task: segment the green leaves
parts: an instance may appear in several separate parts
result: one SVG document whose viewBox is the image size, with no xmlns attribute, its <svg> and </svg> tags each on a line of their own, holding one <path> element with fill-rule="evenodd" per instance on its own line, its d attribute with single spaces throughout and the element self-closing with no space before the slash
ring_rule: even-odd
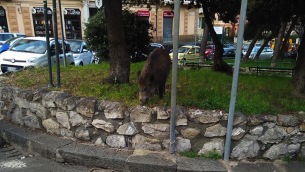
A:
<svg viewBox="0 0 305 172">
<path fill-rule="evenodd" d="M 152 25 L 149 21 L 142 17 L 137 16 L 133 13 L 127 9 L 122 11 L 126 42 L 127 48 L 129 55 L 135 54 L 135 52 L 143 50 L 152 40 L 152 36 L 150 33 L 151 28 L 152 30 Z M 103 60 L 108 60 L 108 53 L 109 55 L 108 46 L 108 41 L 106 25 L 105 16 L 104 12 L 99 9 L 98 13 L 89 19 L 88 23 L 84 24 L 86 25 L 85 33 L 86 41 L 89 47 L 92 51 L 96 51 L 98 57 L 99 57 Z"/>
</svg>

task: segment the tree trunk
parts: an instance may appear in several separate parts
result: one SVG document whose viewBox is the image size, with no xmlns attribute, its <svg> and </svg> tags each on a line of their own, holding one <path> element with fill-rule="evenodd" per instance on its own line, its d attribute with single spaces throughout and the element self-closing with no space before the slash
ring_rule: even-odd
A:
<svg viewBox="0 0 305 172">
<path fill-rule="evenodd" d="M 248 60 L 253 48 L 254 48 L 254 46 L 257 41 L 259 37 L 262 33 L 262 27 L 259 27 L 256 33 L 256 34 L 252 40 L 252 41 L 249 46 L 247 52 L 244 57 L 244 60 Z"/>
<path fill-rule="evenodd" d="M 274 36 L 273 32 L 272 34 L 269 35 L 265 40 L 263 44 L 258 51 L 254 58 L 255 59 L 259 59 L 259 56 L 263 50 L 272 39 Z"/>
<path fill-rule="evenodd" d="M 130 67 L 130 60 L 127 52 L 127 48 L 126 43 L 122 18 L 122 1 L 112 0 L 104 0 L 105 10 L 105 17 L 106 21 L 108 38 L 109 52 L 110 66 L 110 70 L 108 78 L 102 79 L 106 82 L 111 83 L 129 83 Z"/>
<path fill-rule="evenodd" d="M 273 57 L 271 63 L 271 67 L 276 67 L 277 63 L 278 58 L 279 60 L 281 46 L 282 44 L 282 39 L 284 36 L 285 31 L 287 24 L 288 23 L 283 21 L 282 20 L 281 25 L 278 35 L 277 40 L 275 42 Z"/>
<path fill-rule="evenodd" d="M 305 37 L 303 34 L 301 42 L 298 49 L 298 55 L 296 63 L 295 72 L 293 79 L 293 86 L 294 88 L 292 94 L 293 92 L 293 95 L 301 98 L 305 98 Z M 305 30 L 305 26 L 303 26 L 304 28 Z"/>
<path fill-rule="evenodd" d="M 226 63 L 224 62 L 222 58 L 223 52 L 223 46 L 219 39 L 218 38 L 213 26 L 211 18 L 212 18 L 212 14 L 209 13 L 208 8 L 208 4 L 207 0 L 203 0 L 202 3 L 203 12 L 205 17 L 205 22 L 208 27 L 209 32 L 211 36 L 213 42 L 215 46 L 215 51 L 213 61 L 214 61 L 213 68 L 211 68 L 215 71 L 222 72 L 230 74 L 234 74 L 233 73 L 232 67 L 231 67 Z"/>
<path fill-rule="evenodd" d="M 208 35 L 209 31 L 208 32 L 208 27 L 209 26 L 205 25 L 204 32 L 203 31 L 203 36 L 200 46 L 200 57 L 202 61 L 203 64 L 207 58 L 205 55 L 206 48 L 208 39 Z"/>
</svg>

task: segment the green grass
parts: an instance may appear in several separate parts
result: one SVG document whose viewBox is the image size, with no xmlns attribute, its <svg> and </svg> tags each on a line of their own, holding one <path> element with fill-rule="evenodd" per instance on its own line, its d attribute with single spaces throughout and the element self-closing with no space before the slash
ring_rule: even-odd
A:
<svg viewBox="0 0 305 172">
<path fill-rule="evenodd" d="M 192 150 L 191 151 L 183 152 L 182 152 L 178 154 L 185 157 L 192 158 L 203 157 L 203 156 L 196 154 L 198 153 Z"/>
<path fill-rule="evenodd" d="M 179 153 L 180 156 L 184 156 L 190 158 L 206 158 L 215 160 L 223 158 L 222 157 L 220 153 L 218 153 L 215 149 L 211 151 L 210 151 L 207 153 L 206 154 L 202 154 L 198 155 L 197 152 L 195 152 L 194 150 L 186 151 L 188 152 L 183 152 Z"/>
<path fill-rule="evenodd" d="M 296 98 L 291 95 L 292 88 L 292 81 L 291 77 L 254 75 L 246 74 L 240 74 L 237 92 L 235 111 L 242 112 L 249 115 L 260 114 L 268 114 L 291 113 L 305 110 L 305 100 Z M 109 64 L 104 62 L 102 64 L 96 65 L 61 67 L 60 71 L 61 75 L 61 88 L 53 88 L 53 90 L 61 90 L 80 97 L 87 96 L 105 100 L 121 102 L 131 106 L 139 105 L 138 96 L 137 76 L 136 72 L 142 68 L 143 63 L 135 63 L 131 64 L 130 83 L 120 85 L 102 84 L 102 79 L 108 77 L 109 68 Z M 178 69 L 177 90 L 177 104 L 183 106 L 206 109 L 222 110 L 228 112 L 230 103 L 232 76 L 225 74 L 212 71 L 208 68 L 204 68 L 197 70 L 188 70 Z M 15 73 L 11 75 L 7 83 L 21 88 L 33 88 L 47 87 L 49 82 L 47 68 L 36 68 L 38 69 L 27 70 Z M 164 99 L 160 100 L 155 96 L 149 100 L 148 106 L 170 106 L 171 102 L 171 90 L 172 72 L 166 85 L 166 90 Z M 54 84 L 56 85 L 56 69 L 52 68 Z"/>
</svg>

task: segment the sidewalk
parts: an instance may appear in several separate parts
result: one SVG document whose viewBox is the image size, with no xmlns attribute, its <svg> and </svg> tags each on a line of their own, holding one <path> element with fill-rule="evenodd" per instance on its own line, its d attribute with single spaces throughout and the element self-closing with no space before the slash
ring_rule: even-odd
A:
<svg viewBox="0 0 305 172">
<path fill-rule="evenodd" d="M 42 156 L 53 160 L 59 162 L 74 163 L 72 164 L 82 165 L 93 168 L 100 168 L 111 169 L 117 171 L 144 172 L 163 172 L 167 171 L 188 172 L 305 172 L 305 162 L 297 161 L 286 162 L 280 161 L 269 162 L 265 161 L 257 161 L 253 162 L 243 161 L 232 161 L 214 160 L 189 158 L 171 155 L 167 152 L 154 152 L 142 150 L 124 150 L 104 148 L 100 146 L 96 146 L 89 144 L 81 143 L 60 137 L 54 136 L 38 131 L 28 130 L 22 127 L 15 126 L 0 119 L 0 138 L 13 145 L 34 154 L 38 154 Z"/>
</svg>

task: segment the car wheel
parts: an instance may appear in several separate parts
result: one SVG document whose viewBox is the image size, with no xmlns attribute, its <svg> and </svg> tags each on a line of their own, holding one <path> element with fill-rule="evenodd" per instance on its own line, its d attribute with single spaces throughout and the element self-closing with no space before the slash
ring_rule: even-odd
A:
<svg viewBox="0 0 305 172">
<path fill-rule="evenodd" d="M 93 61 L 92 59 L 92 64 L 98 64 L 99 62 L 99 58 L 94 57 Z"/>
<path fill-rule="evenodd" d="M 7 68 L 1 67 L 1 69 L 2 73 L 3 73 L 7 72 Z"/>
</svg>

